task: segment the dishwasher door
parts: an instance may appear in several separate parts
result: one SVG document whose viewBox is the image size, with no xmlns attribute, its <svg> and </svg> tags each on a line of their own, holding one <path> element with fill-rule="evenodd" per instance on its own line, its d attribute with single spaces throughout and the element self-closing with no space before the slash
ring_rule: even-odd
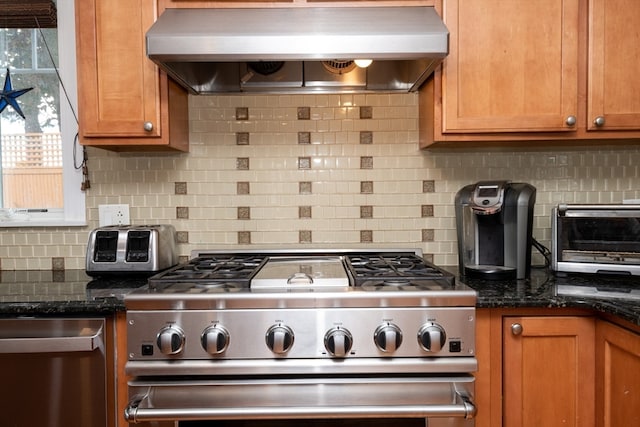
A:
<svg viewBox="0 0 640 427">
<path fill-rule="evenodd" d="M 105 320 L 100 318 L 16 318 L 12 319 L 0 319 L 0 426 L 14 427 L 107 427 L 107 398 L 106 359 L 104 338 Z"/>
</svg>

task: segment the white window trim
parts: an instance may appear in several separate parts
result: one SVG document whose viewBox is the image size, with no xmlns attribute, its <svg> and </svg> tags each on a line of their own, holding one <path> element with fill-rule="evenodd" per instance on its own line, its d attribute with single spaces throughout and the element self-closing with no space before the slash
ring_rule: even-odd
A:
<svg viewBox="0 0 640 427">
<path fill-rule="evenodd" d="M 74 145 L 78 144 L 76 148 L 77 163 L 82 162 L 82 146 L 74 139 L 79 127 L 61 86 L 60 95 L 60 109 L 63 167 L 63 200 L 64 208 L 47 212 L 19 212 L 15 215 L 0 215 L 0 227 L 83 226 L 87 226 L 86 215 L 86 204 L 85 195 L 81 188 L 83 175 L 81 169 L 76 169 L 74 163 Z M 58 21 L 59 72 L 74 110 L 77 111 L 77 83 L 75 39 L 75 15 L 74 0 L 57 0 Z"/>
</svg>

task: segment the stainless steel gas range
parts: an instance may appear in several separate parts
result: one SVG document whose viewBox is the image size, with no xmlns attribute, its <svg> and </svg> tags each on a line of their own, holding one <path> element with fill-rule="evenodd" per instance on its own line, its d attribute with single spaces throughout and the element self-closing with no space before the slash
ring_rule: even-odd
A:
<svg viewBox="0 0 640 427">
<path fill-rule="evenodd" d="M 400 418 L 431 427 L 470 427 L 474 425 L 474 371 L 478 368 L 475 356 L 475 292 L 441 269 L 425 261 L 419 250 L 349 250 L 335 251 L 307 250 L 301 251 L 234 252 L 194 251 L 192 260 L 150 278 L 148 285 L 125 296 L 128 326 L 128 359 L 125 370 L 132 378 L 129 384 L 130 403 L 124 415 L 129 422 L 158 426 L 226 425 L 266 426 L 270 419 L 283 426 L 304 419 L 316 423 L 373 426 L 388 418 L 390 426 Z"/>
</svg>

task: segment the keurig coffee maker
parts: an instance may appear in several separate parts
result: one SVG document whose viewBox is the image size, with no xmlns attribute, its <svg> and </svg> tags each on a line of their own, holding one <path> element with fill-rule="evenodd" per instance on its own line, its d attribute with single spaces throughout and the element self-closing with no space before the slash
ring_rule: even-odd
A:
<svg viewBox="0 0 640 427">
<path fill-rule="evenodd" d="M 507 181 L 484 181 L 463 187 L 455 196 L 455 207 L 460 275 L 468 277 L 490 279 L 524 279 L 530 277 L 533 216 L 536 188 L 527 183 L 514 183 Z"/>
</svg>

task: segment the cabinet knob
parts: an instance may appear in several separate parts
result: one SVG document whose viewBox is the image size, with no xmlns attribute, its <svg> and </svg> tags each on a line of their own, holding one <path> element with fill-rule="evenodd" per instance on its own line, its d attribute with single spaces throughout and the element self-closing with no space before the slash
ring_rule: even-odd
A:
<svg viewBox="0 0 640 427">
<path fill-rule="evenodd" d="M 144 130 L 148 132 L 152 131 L 154 127 L 152 122 L 146 121 L 143 126 Z"/>
<path fill-rule="evenodd" d="M 575 126 L 577 122 L 577 120 L 576 116 L 571 115 L 567 117 L 565 122 L 567 126 Z"/>
<path fill-rule="evenodd" d="M 605 119 L 603 116 L 599 116 L 594 119 L 593 124 L 597 127 L 602 127 L 605 123 Z"/>
<path fill-rule="evenodd" d="M 522 325 L 518 323 L 515 323 L 511 325 L 511 330 L 513 335 L 518 335 L 522 334 L 523 330 L 523 329 Z"/>
</svg>

